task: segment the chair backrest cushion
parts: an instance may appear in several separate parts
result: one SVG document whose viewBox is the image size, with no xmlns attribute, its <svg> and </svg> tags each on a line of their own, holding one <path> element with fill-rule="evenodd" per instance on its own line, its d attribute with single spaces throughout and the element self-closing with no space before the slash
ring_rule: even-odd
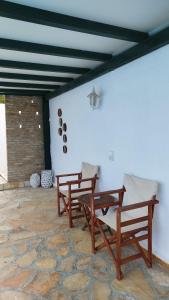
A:
<svg viewBox="0 0 169 300">
<path fill-rule="evenodd" d="M 96 175 L 98 174 L 98 166 L 93 165 L 85 162 L 82 162 L 82 169 L 81 167 L 82 175 L 82 179 L 91 178 L 92 178 Z M 91 181 L 85 181 L 87 182 L 82 182 L 81 184 L 81 188 L 87 188 L 91 187 Z"/>
<path fill-rule="evenodd" d="M 133 175 L 125 174 L 124 177 L 124 184 L 126 191 L 124 199 L 124 205 L 128 205 L 132 204 L 146 201 L 151 200 L 154 195 L 157 195 L 158 189 L 158 183 L 155 181 L 138 177 Z M 144 215 L 147 215 L 147 207 L 143 207 L 145 208 L 136 209 L 128 212 L 128 213 L 133 215 L 133 217 L 140 217 Z"/>
</svg>

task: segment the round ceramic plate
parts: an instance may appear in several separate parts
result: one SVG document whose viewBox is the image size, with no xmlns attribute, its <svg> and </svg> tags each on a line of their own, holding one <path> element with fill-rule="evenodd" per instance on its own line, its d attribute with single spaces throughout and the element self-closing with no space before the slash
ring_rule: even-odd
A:
<svg viewBox="0 0 169 300">
<path fill-rule="evenodd" d="M 62 115 L 62 111 L 59 107 L 58 112 L 58 116 L 61 117 Z"/>
<path fill-rule="evenodd" d="M 63 136 L 63 142 L 66 143 L 67 141 L 67 135 L 65 133 Z"/>
<path fill-rule="evenodd" d="M 59 128 L 58 131 L 58 133 L 61 137 L 62 133 L 62 128 Z"/>
<path fill-rule="evenodd" d="M 63 123 L 62 118 L 61 117 L 60 119 L 59 117 L 59 124 L 61 128 Z"/>
<path fill-rule="evenodd" d="M 65 131 L 67 131 L 67 127 L 66 123 L 63 123 L 63 131 L 67 132 Z"/>
<path fill-rule="evenodd" d="M 63 153 L 67 153 L 67 146 L 64 145 L 63 148 Z"/>
</svg>

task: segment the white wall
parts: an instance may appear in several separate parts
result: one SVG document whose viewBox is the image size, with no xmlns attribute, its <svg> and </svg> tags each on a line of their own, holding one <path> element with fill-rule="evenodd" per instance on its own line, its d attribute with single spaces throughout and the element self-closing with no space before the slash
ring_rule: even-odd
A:
<svg viewBox="0 0 169 300">
<path fill-rule="evenodd" d="M 80 169 L 81 161 L 87 161 L 101 166 L 101 172 L 100 189 L 104 190 L 122 185 L 123 173 L 131 173 L 143 177 L 158 180 L 160 183 L 160 204 L 156 209 L 154 232 L 154 253 L 164 260 L 169 262 L 169 239 L 167 236 L 167 232 L 169 224 L 169 46 L 166 46 L 148 55 L 95 80 L 62 95 L 50 101 L 51 141 L 51 145 L 52 165 L 55 173 L 67 172 Z M 57 109 L 61 108 L 63 112 L 63 120 L 67 123 L 68 129 L 67 133 L 68 139 L 68 155 L 62 154 L 62 140 L 57 133 L 58 126 Z M 86 96 L 90 93 L 93 86 L 102 93 L 103 102 L 101 109 L 92 112 L 89 105 L 89 100 Z M 108 159 L 110 149 L 114 151 L 114 162 Z"/>
<path fill-rule="evenodd" d="M 6 180 L 7 178 L 7 152 L 6 135 L 6 125 L 5 108 L 5 104 L 0 104 L 0 175 L 2 175 Z"/>
</svg>

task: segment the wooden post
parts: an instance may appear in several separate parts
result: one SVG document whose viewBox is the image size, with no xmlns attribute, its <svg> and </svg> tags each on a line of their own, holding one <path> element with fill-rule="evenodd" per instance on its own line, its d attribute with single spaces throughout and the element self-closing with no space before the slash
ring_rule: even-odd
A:
<svg viewBox="0 0 169 300">
<path fill-rule="evenodd" d="M 42 107 L 43 115 L 43 125 L 44 143 L 44 149 L 45 165 L 45 169 L 51 169 L 51 162 L 50 145 L 50 131 L 49 114 L 49 100 L 46 99 L 48 98 L 43 97 Z"/>
</svg>

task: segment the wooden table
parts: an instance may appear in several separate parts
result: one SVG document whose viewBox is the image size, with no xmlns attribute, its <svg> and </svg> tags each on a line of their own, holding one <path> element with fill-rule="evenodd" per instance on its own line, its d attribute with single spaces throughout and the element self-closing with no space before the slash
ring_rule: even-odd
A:
<svg viewBox="0 0 169 300">
<path fill-rule="evenodd" d="M 108 211 L 108 210 L 111 206 L 115 206 L 118 205 L 118 199 L 111 195 L 105 194 L 107 195 L 102 195 L 98 197 L 94 197 L 94 209 L 95 211 L 99 209 L 101 209 L 101 210 L 104 216 Z M 90 194 L 86 194 L 79 197 L 78 200 L 81 204 L 86 218 L 87 224 L 84 225 L 82 229 L 84 230 L 87 226 L 89 227 L 89 231 L 91 231 L 90 228 L 90 224 L 92 208 L 92 201 L 91 199 L 92 195 Z"/>
<path fill-rule="evenodd" d="M 119 205 L 119 200 L 112 195 L 104 192 L 100 194 L 102 195 L 92 194 L 86 194 L 79 197 L 78 200 L 80 203 L 83 209 L 86 219 L 86 223 L 82 228 L 82 230 L 86 230 L 84 229 L 88 226 L 91 237 L 92 251 L 94 254 L 96 251 L 96 249 L 100 249 L 103 247 L 103 243 L 102 243 L 96 247 L 95 246 L 95 236 L 100 233 L 96 224 L 97 224 L 96 219 L 97 221 L 97 210 L 101 209 L 101 212 L 104 216 L 108 211 L 110 207 L 115 207 Z M 106 225 L 104 231 L 109 231 L 110 235 L 112 233 L 111 229 L 107 226 Z"/>
<path fill-rule="evenodd" d="M 95 210 L 98 209 L 103 209 L 107 208 L 111 206 L 115 206 L 118 201 L 118 199 L 113 196 L 109 195 L 101 195 L 103 196 L 95 197 L 94 198 L 94 206 Z M 78 200 L 81 204 L 83 206 L 87 207 L 91 209 L 91 194 L 86 194 L 79 197 Z"/>
</svg>

